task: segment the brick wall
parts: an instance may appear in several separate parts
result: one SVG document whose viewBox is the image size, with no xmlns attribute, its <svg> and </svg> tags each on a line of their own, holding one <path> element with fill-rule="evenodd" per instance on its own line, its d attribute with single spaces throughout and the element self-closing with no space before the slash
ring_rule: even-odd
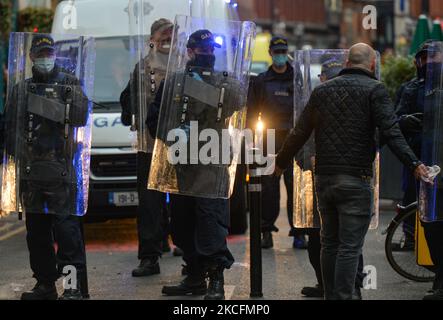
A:
<svg viewBox="0 0 443 320">
<path fill-rule="evenodd" d="M 443 1 L 441 0 L 429 0 L 429 13 L 430 15 L 433 19 L 438 18 L 443 18 Z M 411 16 L 415 18 L 419 18 L 418 17 L 422 12 L 422 0 L 410 0 Z"/>
<path fill-rule="evenodd" d="M 275 21 L 290 21 L 305 22 L 319 24 L 324 24 L 326 19 L 325 4 L 324 0 L 246 0 L 244 3 L 240 2 L 240 17 L 251 16 L 251 13 L 246 12 L 246 10 L 254 10 L 252 16 L 259 20 L 271 20 L 274 15 Z"/>
</svg>

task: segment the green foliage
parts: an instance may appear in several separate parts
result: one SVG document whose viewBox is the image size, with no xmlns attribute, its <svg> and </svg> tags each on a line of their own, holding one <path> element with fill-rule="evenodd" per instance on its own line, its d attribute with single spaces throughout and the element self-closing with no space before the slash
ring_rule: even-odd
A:
<svg viewBox="0 0 443 320">
<path fill-rule="evenodd" d="M 20 31 L 27 32 L 34 32 L 37 27 L 38 33 L 48 33 L 51 31 L 51 27 L 54 15 L 53 10 L 45 8 L 37 8 L 29 7 L 19 11 L 18 23 L 18 27 Z"/>
<path fill-rule="evenodd" d="M 395 56 L 390 56 L 386 58 L 386 59 L 381 71 L 382 80 L 386 86 L 392 98 L 394 98 L 399 87 L 404 83 L 410 80 L 414 77 L 416 73 L 416 69 L 412 58 L 407 57 Z"/>
<path fill-rule="evenodd" d="M 9 0 L 0 0 L 0 40 L 7 40 L 8 37 L 11 30 L 11 24 L 12 6 L 12 2 Z"/>
</svg>

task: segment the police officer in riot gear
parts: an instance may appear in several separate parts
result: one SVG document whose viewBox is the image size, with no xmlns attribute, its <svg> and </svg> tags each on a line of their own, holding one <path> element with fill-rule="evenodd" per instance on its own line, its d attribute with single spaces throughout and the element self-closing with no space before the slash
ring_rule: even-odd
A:
<svg viewBox="0 0 443 320">
<path fill-rule="evenodd" d="M 55 282 L 64 271 L 65 266 L 74 266 L 77 273 L 77 285 L 65 290 L 60 299 L 73 300 L 81 299 L 87 292 L 82 291 L 82 287 L 86 287 L 86 261 L 85 248 L 80 217 L 71 215 L 73 194 L 79 191 L 66 180 L 72 173 L 72 151 L 68 142 L 72 139 L 73 127 L 85 127 L 88 117 L 88 103 L 81 89 L 78 79 L 62 70 L 56 62 L 54 40 L 48 35 L 33 35 L 29 57 L 33 64 L 31 78 L 15 85 L 6 105 L 6 125 L 11 128 L 7 133 L 6 142 L 7 156 L 20 155 L 22 172 L 19 181 L 21 202 L 26 215 L 27 242 L 30 256 L 30 265 L 37 283 L 33 289 L 22 294 L 21 300 L 52 300 L 58 297 Z M 65 107 L 69 100 L 75 101 L 69 112 L 69 118 L 64 122 L 55 120 L 60 110 L 65 111 Z M 18 105 L 25 102 L 27 112 L 14 119 L 14 110 L 21 110 Z M 17 137 L 18 141 L 24 141 L 17 149 L 12 145 L 15 139 L 10 137 Z M 24 123 L 17 130 L 14 121 L 20 121 Z M 55 253 L 54 240 L 58 245 L 58 249 Z M 20 88 L 26 88 L 25 94 Z M 53 111 L 60 107 L 59 111 Z"/>
<path fill-rule="evenodd" d="M 421 156 L 422 132 L 422 125 L 425 97 L 425 81 L 427 65 L 427 54 L 429 42 L 425 42 L 416 54 L 414 62 L 417 70 L 417 74 L 415 78 L 402 85 L 398 93 L 396 109 L 396 113 L 399 118 L 399 125 L 409 145 L 417 156 Z M 418 185 L 412 172 L 408 168 L 404 167 L 402 176 L 403 180 L 402 187 L 404 194 L 403 193 L 402 205 L 407 206 L 417 201 L 417 191 Z M 402 247 L 394 248 L 397 250 L 414 250 L 415 246 L 415 217 L 412 217 L 403 223 L 403 229 L 405 236 L 405 241 Z"/>
<path fill-rule="evenodd" d="M 164 251 L 168 246 L 167 220 L 165 204 L 165 195 L 157 191 L 147 189 L 147 181 L 152 155 L 154 142 L 151 136 L 146 132 L 139 130 L 138 134 L 146 137 L 139 137 L 139 144 L 147 144 L 139 146 L 139 151 L 137 155 L 137 186 L 139 197 L 139 205 L 137 209 L 137 221 L 139 245 L 138 253 L 139 265 L 131 274 L 135 277 L 148 276 L 161 273 L 158 261 Z M 140 62 L 136 65 L 131 79 L 121 95 L 120 100 L 122 107 L 122 123 L 127 126 L 131 125 L 131 118 L 134 110 L 138 111 L 142 106 L 138 106 L 139 90 L 139 85 L 144 84 L 148 88 L 146 106 L 150 105 L 156 94 L 161 81 L 165 77 L 169 54 L 173 26 L 172 22 L 166 19 L 160 19 L 152 23 L 150 43 L 151 49 L 144 61 L 144 81 L 140 81 Z M 146 120 L 137 119 L 137 122 Z"/>
<path fill-rule="evenodd" d="M 425 96 L 426 102 L 432 106 L 434 117 L 441 117 L 438 119 L 424 117 L 425 123 L 425 127 L 431 120 L 432 124 L 430 129 L 429 127 L 423 130 L 423 144 L 424 148 L 428 148 L 429 141 L 427 141 L 429 132 L 435 130 L 434 137 L 437 143 L 437 148 L 434 144 L 434 149 L 432 153 L 438 157 L 438 164 L 441 168 L 442 150 L 442 130 L 434 123 L 441 122 L 442 95 L 442 84 L 443 50 L 441 43 L 435 44 L 425 44 L 422 49 L 427 51 L 427 68 L 428 72 L 432 72 L 430 77 L 427 77 Z M 435 221 L 427 221 L 422 223 L 431 258 L 433 262 L 434 266 L 435 277 L 431 291 L 422 300 L 443 300 L 443 249 L 442 245 L 443 241 L 443 209 L 441 205 L 442 197 L 442 181 L 440 176 L 435 183 L 437 187 L 430 192 L 435 192 L 435 202 L 430 206 L 435 206 L 434 213 L 437 216 Z M 429 161 L 425 157 L 429 157 L 429 149 L 426 156 L 424 151 L 422 154 L 424 161 Z M 440 110 L 435 110 L 440 107 Z"/>
<path fill-rule="evenodd" d="M 226 238 L 228 234 L 229 218 L 229 200 L 219 198 L 208 198 L 171 194 L 171 227 L 173 242 L 179 246 L 184 252 L 183 258 L 187 266 L 187 276 L 180 284 L 173 286 L 164 286 L 162 293 L 169 296 L 194 295 L 202 295 L 206 294 L 205 299 L 212 300 L 224 299 L 224 269 L 228 269 L 232 266 L 234 259 L 227 246 Z M 214 70 L 215 60 L 214 51 L 221 46 L 216 43 L 213 34 L 208 30 L 198 30 L 190 35 L 187 44 L 187 53 L 190 59 L 186 67 L 189 76 L 205 85 L 211 84 L 226 77 Z M 190 165 L 175 165 L 177 183 L 180 189 L 191 191 L 201 191 L 205 188 L 215 188 L 214 181 L 211 176 L 224 168 L 210 165 L 194 168 Z M 185 122 L 181 126 L 185 132 L 189 121 L 198 121 L 199 128 L 215 128 L 217 121 L 217 109 L 195 98 L 186 99 L 188 105 Z M 152 135 L 156 134 L 161 101 L 164 82 L 162 82 L 155 100 L 149 109 L 148 114 L 147 124 Z M 177 114 L 172 116 L 182 117 L 182 111 L 177 109 Z M 206 172 L 207 176 L 203 178 L 196 175 Z M 183 77 L 183 73 L 172 75 L 178 78 Z M 156 137 L 162 141 L 166 141 L 165 137 Z M 209 277 L 209 284 L 206 283 L 205 277 Z M 225 96 L 229 96 L 229 92 L 225 92 Z M 229 109 L 229 102 L 225 104 Z M 206 185 L 199 185 L 202 181 Z"/>
<path fill-rule="evenodd" d="M 248 102 L 248 117 L 251 127 L 257 121 L 258 115 L 261 112 L 261 117 L 267 129 L 275 128 L 275 150 L 279 150 L 283 144 L 285 138 L 289 131 L 293 126 L 294 76 L 299 76 L 299 70 L 295 71 L 288 61 L 288 43 L 285 38 L 276 36 L 272 38 L 269 47 L 269 52 L 272 57 L 273 63 L 271 67 L 265 72 L 258 75 L 258 77 L 251 82 L 250 91 Z M 273 248 L 272 232 L 277 232 L 278 228 L 275 225 L 280 209 L 280 177 L 270 176 L 262 176 L 262 231 L 263 235 L 262 242 L 262 248 Z M 289 236 L 294 237 L 293 247 L 298 248 L 306 248 L 303 231 L 295 229 L 293 222 L 293 169 L 288 169 L 284 175 L 284 181 L 287 193 L 287 211 L 290 228 Z"/>
<path fill-rule="evenodd" d="M 434 119 L 430 116 L 439 116 L 438 108 L 441 108 L 441 71 L 443 60 L 443 52 L 440 45 L 430 40 L 422 44 L 415 57 L 415 64 L 417 68 L 417 77 L 403 85 L 397 111 L 400 126 L 411 148 L 417 156 L 422 156 L 424 162 L 428 165 L 440 164 L 432 161 L 440 161 L 440 153 L 441 129 L 436 124 L 438 119 Z M 436 273 L 432 289 L 424 298 L 424 300 L 443 300 L 443 252 L 442 248 L 443 232 L 443 222 L 437 219 L 437 221 L 421 221 Z M 441 215 L 441 208 L 440 204 L 441 195 L 440 178 L 436 178 L 436 188 L 431 191 L 434 195 L 435 199 L 426 199 L 430 192 L 420 190 L 420 212 L 422 204 L 428 201 L 434 202 L 429 206 L 425 206 L 425 214 L 433 215 L 430 211 L 434 210 L 437 216 Z M 418 183 L 414 182 L 412 172 L 404 168 L 403 183 L 405 193 L 403 201 L 404 206 L 417 201 L 418 192 Z M 401 250 L 415 250 L 415 218 L 405 222 L 403 227 L 406 241 Z M 423 123 L 425 111 L 427 114 L 427 122 Z M 435 147 L 433 139 L 440 140 Z M 423 188 L 425 182 L 421 182 Z"/>
</svg>

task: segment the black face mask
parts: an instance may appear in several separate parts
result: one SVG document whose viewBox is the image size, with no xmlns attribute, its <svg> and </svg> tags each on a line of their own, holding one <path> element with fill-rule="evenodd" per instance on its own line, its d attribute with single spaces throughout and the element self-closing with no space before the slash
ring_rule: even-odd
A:
<svg viewBox="0 0 443 320">
<path fill-rule="evenodd" d="M 194 59 L 190 61 L 190 65 L 197 67 L 212 69 L 214 68 L 215 62 L 215 55 L 212 54 L 208 55 L 199 54 L 195 54 L 195 55 Z"/>
</svg>

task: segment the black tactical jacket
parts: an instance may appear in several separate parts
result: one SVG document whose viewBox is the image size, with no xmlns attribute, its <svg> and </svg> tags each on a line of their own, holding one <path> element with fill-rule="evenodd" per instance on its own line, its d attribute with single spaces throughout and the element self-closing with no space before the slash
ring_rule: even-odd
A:
<svg viewBox="0 0 443 320">
<path fill-rule="evenodd" d="M 405 115 L 415 114 L 424 112 L 425 92 L 425 81 L 422 79 L 415 78 L 403 85 L 403 89 L 397 106 L 396 114 L 400 118 Z M 402 131 L 409 145 L 418 157 L 421 153 L 421 144 L 422 134 L 421 130 L 412 130 L 407 127 L 402 125 L 402 121 L 400 121 L 399 124 Z"/>
<path fill-rule="evenodd" d="M 6 103 L 5 114 L 5 148 L 8 156 L 18 156 L 18 152 L 23 165 L 29 165 L 37 161 L 49 161 L 62 163 L 69 168 L 72 159 L 77 150 L 77 142 L 73 142 L 74 127 L 84 127 L 88 119 L 88 101 L 82 90 L 78 79 L 56 67 L 50 74 L 44 76 L 33 69 L 33 77 L 15 85 Z M 65 126 L 64 121 L 65 103 L 68 94 L 73 103 L 69 111 L 69 137 L 65 142 L 64 135 Z M 35 104 L 38 99 L 37 108 L 40 112 L 31 111 L 31 104 Z M 55 107 L 62 108 L 63 113 L 60 119 L 60 112 L 53 111 Z M 48 116 L 38 115 L 46 109 Z M 32 144 L 29 135 L 30 129 L 32 134 Z M 29 128 L 31 117 L 32 113 L 32 127 Z M 16 145 L 16 138 L 21 142 Z M 69 88 L 69 94 L 65 90 Z M 53 98 L 48 98 L 49 94 Z M 36 174 L 41 174 L 35 170 Z"/>
<path fill-rule="evenodd" d="M 324 83 L 314 90 L 307 105 L 296 126 L 288 136 L 277 158 L 277 165 L 281 168 L 286 168 L 292 159 L 315 130 L 316 160 L 316 175 L 341 174 L 347 174 L 357 176 L 373 176 L 372 168 L 377 146 L 376 127 L 380 134 L 397 157 L 408 167 L 412 169 L 421 164 L 407 144 L 400 130 L 389 95 L 383 84 L 378 81 L 367 71 L 357 68 L 349 68 L 343 70 L 338 77 Z"/>
</svg>

